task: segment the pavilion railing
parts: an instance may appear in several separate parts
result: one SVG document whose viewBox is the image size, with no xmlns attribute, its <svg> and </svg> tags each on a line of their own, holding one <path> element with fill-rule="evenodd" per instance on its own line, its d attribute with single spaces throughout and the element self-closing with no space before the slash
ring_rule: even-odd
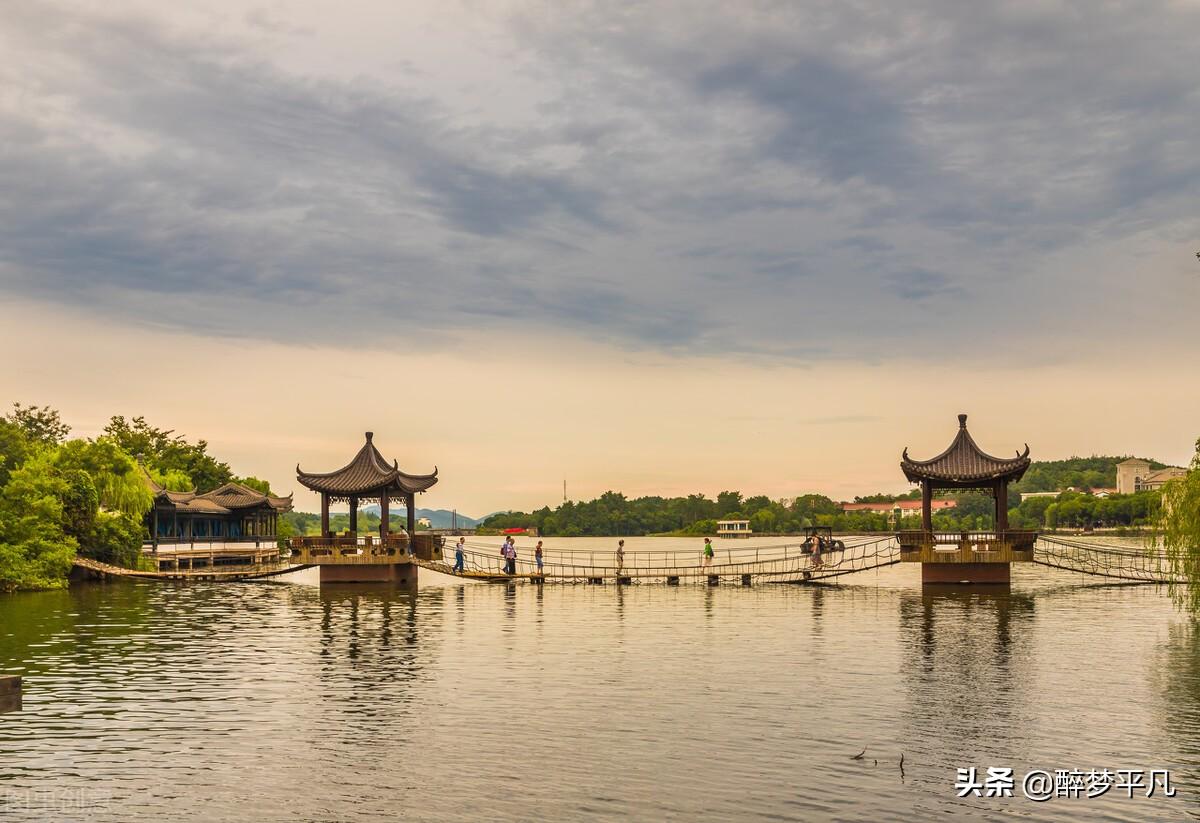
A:
<svg viewBox="0 0 1200 823">
<path fill-rule="evenodd" d="M 1032 552 L 1038 534 L 1037 530 L 1015 529 L 999 531 L 948 531 L 902 530 L 896 533 L 902 553 L 919 552 L 931 547 L 956 547 L 961 550 L 972 547 L 1004 544 L 1013 552 Z"/>
<path fill-rule="evenodd" d="M 257 544 L 275 545 L 278 541 L 277 536 L 257 535 L 219 536 L 204 535 L 200 536 L 160 536 L 153 538 L 144 538 L 142 546 L 147 547 L 155 544 L 167 546 L 179 544 L 209 544 L 216 543 L 239 544 Z"/>
<path fill-rule="evenodd" d="M 303 564 L 320 564 L 324 563 L 345 564 L 395 563 L 411 557 L 408 537 L 404 535 L 389 535 L 383 538 L 375 535 L 359 535 L 355 536 L 333 536 L 329 537 L 309 536 L 293 537 L 289 541 L 293 561 Z"/>
<path fill-rule="evenodd" d="M 289 541 L 293 561 L 305 564 L 337 563 L 346 564 L 363 563 L 361 564 L 407 562 L 415 557 L 425 560 L 441 560 L 444 538 L 438 535 L 419 534 L 411 539 L 403 534 L 383 536 L 369 535 L 317 536 L 292 537 Z"/>
</svg>

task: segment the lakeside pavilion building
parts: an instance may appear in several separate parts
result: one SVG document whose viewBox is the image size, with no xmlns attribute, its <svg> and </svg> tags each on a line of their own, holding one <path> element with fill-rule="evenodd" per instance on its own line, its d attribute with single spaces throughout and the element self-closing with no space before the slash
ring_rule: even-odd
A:
<svg viewBox="0 0 1200 823">
<path fill-rule="evenodd" d="M 298 483 L 321 495 L 321 537 L 332 538 L 329 523 L 329 507 L 331 502 L 350 504 L 350 537 L 356 537 L 358 532 L 358 507 L 365 502 L 378 502 L 380 507 L 380 537 L 386 540 L 389 532 L 390 505 L 392 500 L 399 499 L 405 503 L 407 514 L 406 528 L 409 537 L 415 536 L 415 495 L 431 488 L 438 480 L 436 466 L 432 473 L 420 475 L 407 473 L 398 469 L 398 461 L 387 462 L 373 443 L 373 432 L 365 432 L 365 443 L 351 461 L 338 470 L 325 473 L 304 472 L 297 463 L 296 469 Z"/>
<path fill-rule="evenodd" d="M 154 502 L 146 517 L 147 530 L 153 542 L 186 542 L 205 539 L 234 541 L 245 538 L 259 538 L 276 539 L 279 515 L 292 510 L 292 496 L 282 497 L 265 494 L 236 482 L 227 483 L 212 491 L 204 493 L 170 491 L 155 481 L 144 470 L 146 480 L 154 495 Z"/>
<path fill-rule="evenodd" d="M 959 430 L 949 446 L 941 454 L 926 460 L 914 460 L 904 448 L 900 467 L 909 481 L 921 485 L 922 529 L 898 531 L 902 560 L 922 563 L 922 583 L 1009 583 L 1010 563 L 1016 561 L 1031 561 L 1037 531 L 1013 530 L 1008 527 L 1008 485 L 1021 479 L 1030 464 L 1029 447 L 1010 458 L 995 457 L 982 451 L 967 430 L 967 414 L 959 414 Z M 995 530 L 990 532 L 936 533 L 932 524 L 933 495 L 935 491 L 980 489 L 990 493 L 995 501 Z"/>
<path fill-rule="evenodd" d="M 237 482 L 229 482 L 207 493 L 169 490 L 154 480 L 142 465 L 143 478 L 153 494 L 153 504 L 145 519 L 147 541 L 143 543 L 143 553 L 153 557 L 160 568 L 175 568 L 272 561 L 278 559 L 278 515 L 292 510 L 292 496 L 283 497 L 265 494 Z"/>
</svg>

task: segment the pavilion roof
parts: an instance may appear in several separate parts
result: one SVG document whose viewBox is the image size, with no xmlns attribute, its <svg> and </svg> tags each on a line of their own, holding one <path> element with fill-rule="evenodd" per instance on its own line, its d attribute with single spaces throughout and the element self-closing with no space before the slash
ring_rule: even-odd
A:
<svg viewBox="0 0 1200 823">
<path fill-rule="evenodd" d="M 419 475 L 409 474 L 398 469 L 398 462 L 394 460 L 389 464 L 374 445 L 372 432 L 366 432 L 364 445 L 349 463 L 336 471 L 325 473 L 304 472 L 297 464 L 297 479 L 304 486 L 314 491 L 341 498 L 352 496 L 359 497 L 374 497 L 386 491 L 390 494 L 413 494 L 425 491 L 438 481 L 436 467 L 431 474 Z"/>
<path fill-rule="evenodd" d="M 235 510 L 250 508 L 267 504 L 274 510 L 286 512 L 292 510 L 292 494 L 285 497 L 264 494 L 240 483 L 230 482 L 210 492 L 199 494 L 194 490 L 184 492 L 168 490 L 152 478 L 144 466 L 141 466 L 146 482 L 154 494 L 157 502 L 170 504 L 180 511 L 184 511 L 208 514 L 228 514 Z"/>
<path fill-rule="evenodd" d="M 198 496 L 212 501 L 230 509 L 236 509 L 247 508 L 261 505 L 265 502 L 275 509 L 282 511 L 290 511 L 292 507 L 292 496 L 282 497 L 264 494 L 240 483 L 230 482 L 210 492 Z"/>
<path fill-rule="evenodd" d="M 966 427 L 967 415 L 960 413 L 958 433 L 947 449 L 937 456 L 927 460 L 916 460 L 909 457 L 907 448 L 903 451 L 901 467 L 910 482 L 932 481 L 961 486 L 981 485 L 1002 479 L 1011 482 L 1018 481 L 1030 465 L 1029 450 L 1027 443 L 1023 453 L 1018 452 L 1013 458 L 999 458 L 983 452 L 974 441 Z"/>
</svg>

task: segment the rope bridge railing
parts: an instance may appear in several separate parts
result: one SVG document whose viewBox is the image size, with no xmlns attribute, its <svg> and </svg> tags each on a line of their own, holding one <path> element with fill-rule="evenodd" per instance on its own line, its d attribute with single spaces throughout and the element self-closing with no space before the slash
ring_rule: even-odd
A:
<svg viewBox="0 0 1200 823">
<path fill-rule="evenodd" d="M 1090 543 L 1042 536 L 1036 541 L 1033 558 L 1034 562 L 1044 566 L 1101 577 L 1147 583 L 1167 584 L 1187 582 L 1174 571 L 1168 558 L 1162 551 L 1154 548 Z"/>
<path fill-rule="evenodd" d="M 851 542 L 839 550 L 827 550 L 818 555 L 804 551 L 800 543 L 734 548 L 717 547 L 711 565 L 705 565 L 702 551 L 631 550 L 626 552 L 623 564 L 618 568 L 614 551 L 546 548 L 541 578 L 557 582 L 583 582 L 621 578 L 648 582 L 672 579 L 701 582 L 713 577 L 765 579 L 780 582 L 817 582 L 847 574 L 879 568 L 900 562 L 899 546 L 893 536 Z M 473 576 L 483 575 L 492 580 L 515 576 L 505 574 L 498 547 L 469 543 L 464 545 L 464 568 Z M 531 547 L 519 548 L 515 577 L 536 577 L 538 572 Z M 449 571 L 454 558 L 454 545 L 444 547 L 444 564 L 437 564 L 440 571 Z"/>
</svg>

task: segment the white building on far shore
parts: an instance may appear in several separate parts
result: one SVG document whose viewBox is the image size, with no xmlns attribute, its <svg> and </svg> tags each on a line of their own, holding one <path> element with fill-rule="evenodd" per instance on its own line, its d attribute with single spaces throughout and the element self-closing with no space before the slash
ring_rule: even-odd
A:
<svg viewBox="0 0 1200 823">
<path fill-rule="evenodd" d="M 1132 458 L 1117 464 L 1117 493 L 1124 494 L 1130 494 L 1141 491 L 1161 489 L 1170 480 L 1186 476 L 1188 470 L 1176 467 L 1168 467 L 1161 469 L 1152 469 L 1150 462 L 1140 459 Z"/>
<path fill-rule="evenodd" d="M 750 537 L 752 533 L 749 520 L 722 520 L 717 522 L 717 536 L 720 538 L 746 538 Z"/>
</svg>

